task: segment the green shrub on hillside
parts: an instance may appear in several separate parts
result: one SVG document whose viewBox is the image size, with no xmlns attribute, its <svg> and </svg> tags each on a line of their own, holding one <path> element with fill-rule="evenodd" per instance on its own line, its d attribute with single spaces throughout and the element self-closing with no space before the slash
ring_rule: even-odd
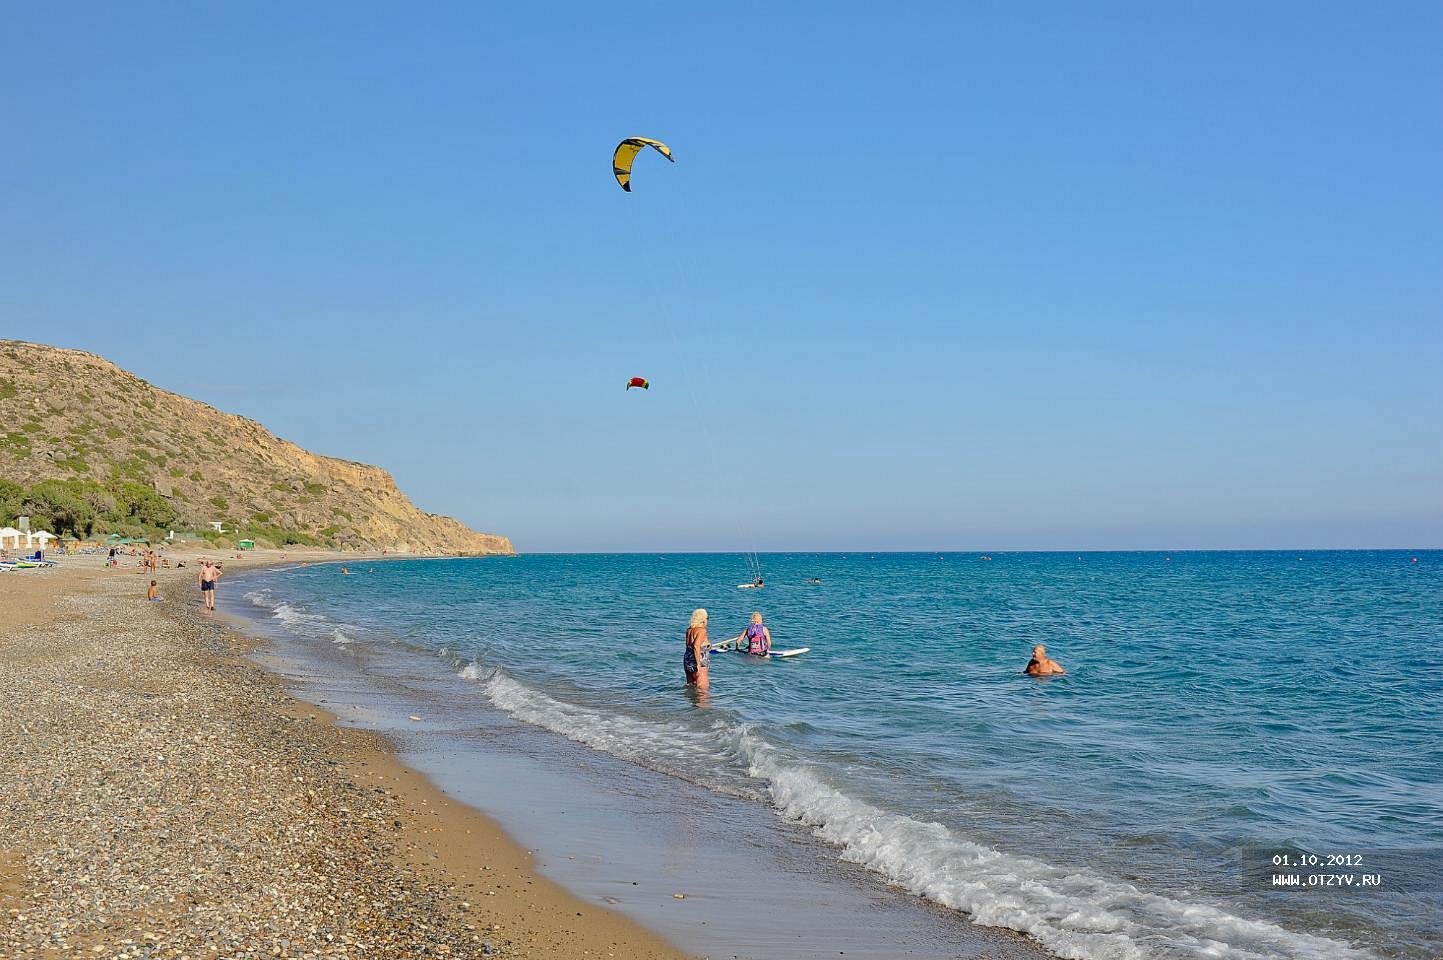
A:
<svg viewBox="0 0 1443 960">
<path fill-rule="evenodd" d="M 24 434 L 17 432 L 10 432 L 0 437 L 0 450 L 10 451 L 22 458 L 30 456 L 32 452 L 31 440 Z"/>
<path fill-rule="evenodd" d="M 6 516 L 29 515 L 36 529 L 46 529 L 59 535 L 72 535 L 85 538 L 125 530 L 133 531 L 130 535 L 158 536 L 175 521 L 176 515 L 171 503 L 154 490 L 142 484 L 122 483 L 107 485 L 87 480 L 46 480 L 25 489 L 12 482 L 0 482 L 0 509 Z"/>
<path fill-rule="evenodd" d="M 17 513 L 30 516 L 34 529 L 47 529 L 59 535 L 71 534 L 78 537 L 89 537 L 98 519 L 93 506 L 79 493 L 71 489 L 68 481 L 44 481 L 33 486 L 21 497 Z"/>
<path fill-rule="evenodd" d="M 241 538 L 268 542 L 276 546 L 302 545 L 307 546 L 323 546 L 327 545 L 322 539 L 307 533 L 267 523 L 250 523 L 241 527 L 238 532 Z"/>
<path fill-rule="evenodd" d="M 132 455 L 112 467 L 112 477 L 117 481 L 136 481 L 145 479 L 149 473 L 148 466 L 145 461 L 136 456 Z"/>
<path fill-rule="evenodd" d="M 20 501 L 25 492 L 25 488 L 18 483 L 0 477 L 0 521 L 6 520 L 10 517 L 19 515 L 19 509 Z"/>
</svg>

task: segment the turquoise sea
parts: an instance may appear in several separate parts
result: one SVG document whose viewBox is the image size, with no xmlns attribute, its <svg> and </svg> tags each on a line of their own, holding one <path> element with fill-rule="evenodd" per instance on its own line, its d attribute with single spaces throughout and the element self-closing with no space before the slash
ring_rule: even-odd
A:
<svg viewBox="0 0 1443 960">
<path fill-rule="evenodd" d="M 291 568 L 234 578 L 252 610 L 298 644 L 375 645 L 444 661 L 480 702 L 593 748 L 734 797 L 740 808 L 805 824 L 836 853 L 887 883 L 986 923 L 1025 932 L 1059 957 L 1443 957 L 1443 552 L 761 554 L 764 590 L 737 589 L 750 575 L 743 555 L 543 555 L 465 560 L 410 560 Z M 740 632 L 753 609 L 764 613 L 778 647 L 810 646 L 811 653 L 785 662 L 714 653 L 710 696 L 699 698 L 681 682 L 682 635 L 692 608 L 710 610 L 713 641 Z M 1278 852 L 1361 857 L 1362 867 L 1312 872 L 1386 874 L 1385 890 L 1278 891 L 1255 866 Z M 1069 674 L 1037 681 L 1020 676 L 1032 644 L 1044 643 Z"/>
</svg>

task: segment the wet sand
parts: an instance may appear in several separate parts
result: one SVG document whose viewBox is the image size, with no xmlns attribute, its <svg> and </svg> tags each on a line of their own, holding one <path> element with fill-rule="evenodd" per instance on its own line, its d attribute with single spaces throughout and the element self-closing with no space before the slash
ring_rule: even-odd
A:
<svg viewBox="0 0 1443 960">
<path fill-rule="evenodd" d="M 0 956 L 208 957 L 213 956 L 469 956 L 678 958 L 684 954 L 641 926 L 574 896 L 538 873 L 531 857 L 488 818 L 452 800 L 397 758 L 381 735 L 338 725 L 321 709 L 290 697 L 281 682 L 248 659 L 255 643 L 199 606 L 194 566 L 157 572 L 164 602 L 148 603 L 135 561 L 111 571 L 96 557 L 65 558 L 61 569 L 0 573 L 0 777 L 8 786 L 0 811 Z M 282 561 L 274 552 L 225 562 L 230 569 Z M 335 558 L 289 551 L 284 562 Z"/>
</svg>

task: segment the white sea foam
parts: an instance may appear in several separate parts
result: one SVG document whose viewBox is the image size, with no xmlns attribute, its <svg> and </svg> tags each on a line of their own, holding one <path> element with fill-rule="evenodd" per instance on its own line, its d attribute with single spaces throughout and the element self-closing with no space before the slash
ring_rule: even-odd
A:
<svg viewBox="0 0 1443 960">
<path fill-rule="evenodd" d="M 1060 957 L 1087 960 L 1128 960 L 1153 956 L 1231 960 L 1260 960 L 1264 958 L 1362 958 L 1370 955 L 1333 940 L 1289 931 L 1274 924 L 1241 918 L 1206 904 L 1176 900 L 1083 872 L 1064 870 L 1033 858 L 1010 855 L 967 840 L 943 825 L 887 812 L 830 786 L 810 770 L 783 760 L 775 750 L 757 741 L 751 773 L 766 780 L 773 802 L 783 815 L 813 827 L 816 836 L 841 848 L 844 859 L 866 866 L 913 893 L 968 913 L 978 922 L 1027 932 Z"/>
<path fill-rule="evenodd" d="M 554 731 L 580 743 L 642 765 L 657 768 L 726 792 L 761 799 L 761 795 L 742 775 L 736 735 L 718 724 L 709 732 L 678 724 L 644 720 L 626 714 L 605 712 L 555 699 L 497 670 L 483 677 L 482 688 L 496 705 L 517 718 Z M 726 774 L 728 767 L 737 772 L 729 778 Z"/>
<path fill-rule="evenodd" d="M 842 859 L 863 865 L 910 892 L 970 914 L 976 922 L 1026 932 L 1057 956 L 1074 960 L 1141 960 L 1148 957 L 1249 960 L 1277 957 L 1356 960 L 1372 955 L 1335 940 L 1292 932 L 1274 924 L 1242 918 L 1207 904 L 1179 901 L 1081 871 L 1058 868 L 1034 858 L 1011 855 L 971 841 L 946 826 L 889 812 L 855 797 L 828 783 L 824 774 L 787 755 L 746 726 L 728 726 L 717 721 L 709 730 L 612 713 L 558 700 L 504 674 L 469 664 L 458 672 L 463 679 L 477 681 L 492 701 L 515 718 L 550 729 L 587 746 L 732 792 L 766 797 L 782 817 L 810 826 L 818 838 L 840 849 Z M 727 767 L 744 769 L 752 780 L 718 783 L 711 776 Z"/>
<path fill-rule="evenodd" d="M 354 643 L 354 637 L 325 617 L 283 600 L 277 600 L 268 588 L 262 588 L 244 594 L 245 599 L 258 608 L 269 611 L 272 618 L 279 622 L 291 633 L 308 637 L 323 637 L 339 644 Z"/>
</svg>

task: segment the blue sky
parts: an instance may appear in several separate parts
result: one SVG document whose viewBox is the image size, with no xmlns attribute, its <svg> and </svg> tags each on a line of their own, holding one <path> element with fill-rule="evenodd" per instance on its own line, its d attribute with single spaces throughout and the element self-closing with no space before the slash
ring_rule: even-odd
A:
<svg viewBox="0 0 1443 960">
<path fill-rule="evenodd" d="M 95 351 L 165 387 L 253 417 L 304 447 L 388 467 L 419 505 L 513 537 L 521 550 L 1439 546 L 1443 538 L 1443 5 L 1415 4 L 675 4 L 52 4 L 9 7 L 0 45 L 0 334 Z M 630 196 L 610 180 L 610 148 L 634 133 L 668 140 L 678 163 L 641 156 Z M 653 380 L 649 394 L 621 389 L 632 374 Z"/>
</svg>

